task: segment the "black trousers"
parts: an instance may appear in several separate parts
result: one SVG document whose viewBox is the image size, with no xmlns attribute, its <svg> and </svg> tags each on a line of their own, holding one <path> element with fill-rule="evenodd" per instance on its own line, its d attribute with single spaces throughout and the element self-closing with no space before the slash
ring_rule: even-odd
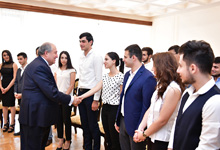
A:
<svg viewBox="0 0 220 150">
<path fill-rule="evenodd" d="M 128 135 L 127 131 L 125 127 L 124 117 L 121 117 L 120 120 L 120 131 L 119 136 L 121 148 L 123 150 L 146 150 L 146 146 L 147 142 L 146 141 L 135 143 L 133 140 L 133 136 Z"/>
<path fill-rule="evenodd" d="M 100 150 L 100 131 L 99 129 L 97 117 L 98 117 L 98 111 L 93 111 L 91 108 L 93 100 L 93 96 L 90 96 L 82 101 L 78 106 L 79 106 L 79 110 L 82 127 L 83 131 L 83 135 L 85 150 Z M 78 94 L 79 96 L 87 92 L 89 90 L 79 90 Z"/>
<path fill-rule="evenodd" d="M 114 105 L 104 104 L 102 110 L 102 122 L 105 133 L 105 140 L 107 144 L 108 150 L 120 150 L 119 134 L 115 129 L 114 125 L 115 123 L 116 114 L 117 114 L 118 105 Z"/>
<path fill-rule="evenodd" d="M 59 105 L 59 110 L 58 115 L 59 113 L 58 117 L 57 128 L 58 138 L 63 138 L 64 128 L 64 124 L 65 126 L 65 136 L 67 141 L 70 141 L 71 139 L 71 121 L 70 116 L 71 118 L 71 112 L 72 106 L 64 105 L 60 104 L 62 105 Z"/>
<path fill-rule="evenodd" d="M 49 127 L 32 127 L 25 125 L 21 124 L 20 126 L 20 130 L 21 136 L 20 135 L 21 146 L 21 150 L 45 150 L 46 142 L 47 142 L 50 129 L 50 125 Z"/>
<path fill-rule="evenodd" d="M 168 142 L 160 141 L 155 140 L 154 144 L 149 137 L 148 139 L 147 142 L 148 148 L 147 146 L 147 150 L 167 150 L 168 146 Z"/>
</svg>

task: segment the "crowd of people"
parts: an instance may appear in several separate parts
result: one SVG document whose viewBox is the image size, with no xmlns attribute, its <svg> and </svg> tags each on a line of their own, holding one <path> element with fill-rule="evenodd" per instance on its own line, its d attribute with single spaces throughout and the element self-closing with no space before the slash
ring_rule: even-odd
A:
<svg viewBox="0 0 220 150">
<path fill-rule="evenodd" d="M 15 99 L 18 99 L 18 103 L 20 107 L 19 121 L 20 125 L 20 133 L 13 133 L 20 136 L 21 146 L 21 150 L 44 150 L 52 136 L 51 129 L 51 125 L 56 124 L 58 139 L 57 150 L 66 150 L 70 149 L 72 132 L 71 129 L 71 114 L 72 106 L 78 106 L 83 132 L 83 146 L 85 150 L 100 150 L 100 131 L 98 123 L 98 109 L 103 103 L 101 117 L 105 135 L 106 148 L 109 150 L 145 150 L 147 145 L 147 150 L 200 150 L 205 149 L 207 150 L 220 149 L 220 89 L 220 57 L 215 58 L 214 53 L 209 43 L 202 41 L 189 41 L 180 46 L 176 45 L 170 47 L 167 52 L 162 52 L 154 54 L 152 48 L 148 47 L 141 48 L 136 44 L 130 45 L 124 49 L 124 60 L 120 59 L 116 52 L 108 52 L 105 56 L 104 61 L 97 51 L 92 49 L 94 42 L 93 36 L 90 33 L 86 32 L 79 35 L 80 47 L 83 52 L 80 58 L 78 71 L 72 66 L 70 54 L 66 51 L 60 52 L 59 56 L 55 45 L 48 42 L 44 43 L 36 49 L 37 58 L 27 65 L 27 56 L 23 51 L 17 55 L 18 62 L 22 66 L 18 68 L 14 62 L 10 51 L 6 50 L 2 51 L 2 64 L 0 64 L 0 86 L 2 98 L 4 125 L 2 130 L 9 133 L 14 132 L 15 122 Z M 76 71 L 79 75 L 78 91 L 76 95 L 72 95 L 76 78 Z M 50 66 L 55 63 L 56 58 L 58 58 L 58 69 L 52 73 Z M 106 74 L 102 75 L 102 64 L 110 71 Z M 131 69 L 124 74 L 124 65 Z M 8 118 L 8 110 L 9 106 L 11 111 L 11 119 Z M 102 100 L 102 104 L 100 104 L 100 97 Z"/>
</svg>

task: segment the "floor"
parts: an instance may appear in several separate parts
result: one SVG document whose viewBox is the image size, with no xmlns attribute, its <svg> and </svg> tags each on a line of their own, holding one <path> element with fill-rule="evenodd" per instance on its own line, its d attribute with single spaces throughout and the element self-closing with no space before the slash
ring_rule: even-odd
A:
<svg viewBox="0 0 220 150">
<path fill-rule="evenodd" d="M 2 129 L 0 129 L 0 150 L 19 150 L 20 148 L 20 136 L 14 136 L 13 133 L 2 132 Z M 77 129 L 77 134 L 74 133 L 74 128 L 72 128 L 72 143 L 70 149 L 75 150 L 82 150 L 83 148 L 82 149 L 83 142 L 82 131 L 81 129 Z M 57 137 L 57 133 L 56 128 L 55 130 L 53 126 L 53 142 L 50 146 L 46 147 L 46 150 L 56 150 L 58 141 Z M 101 138 L 101 149 L 99 150 L 104 150 L 104 144 L 103 146 L 104 140 L 102 136 Z M 19 126 L 17 121 L 17 118 L 16 120 L 15 132 L 19 130 Z M 19 117 L 16 114 L 16 118 Z"/>
</svg>

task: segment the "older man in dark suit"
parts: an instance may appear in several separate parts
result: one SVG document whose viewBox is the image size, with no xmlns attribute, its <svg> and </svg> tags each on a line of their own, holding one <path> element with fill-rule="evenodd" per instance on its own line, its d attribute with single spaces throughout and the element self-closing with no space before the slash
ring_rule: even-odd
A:
<svg viewBox="0 0 220 150">
<path fill-rule="evenodd" d="M 24 72 L 24 83 L 22 93 L 22 101 L 20 107 L 20 115 L 19 119 L 21 126 L 21 150 L 44 150 L 49 134 L 50 126 L 57 122 L 58 103 L 62 103 L 68 105 L 73 105 L 71 104 L 77 105 L 80 101 L 72 96 L 63 93 L 58 91 L 53 75 L 49 66 L 55 63 L 56 58 L 58 57 L 56 48 L 54 44 L 50 43 L 44 43 L 40 48 L 38 52 L 39 56 L 30 63 L 26 68 Z"/>
</svg>

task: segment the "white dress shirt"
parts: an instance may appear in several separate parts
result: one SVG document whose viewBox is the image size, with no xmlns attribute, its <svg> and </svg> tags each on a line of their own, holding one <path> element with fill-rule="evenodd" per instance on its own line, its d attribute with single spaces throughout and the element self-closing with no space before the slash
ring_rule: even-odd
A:
<svg viewBox="0 0 220 150">
<path fill-rule="evenodd" d="M 216 150 L 220 148 L 220 116 L 219 118 L 220 110 L 220 94 L 210 97 L 203 107 L 202 112 L 202 129 L 200 137 L 200 141 L 198 146 L 195 150 Z M 193 102 L 198 96 L 206 93 L 207 92 L 214 86 L 215 82 L 212 78 L 211 80 L 201 87 L 197 92 L 193 93 L 196 89 L 192 86 L 186 89 L 183 95 L 187 92 L 188 92 L 189 96 L 183 108 L 183 113 Z M 175 122 L 172 129 L 171 136 L 169 142 L 168 148 L 173 148 L 174 135 L 176 120 Z"/>
<path fill-rule="evenodd" d="M 126 92 L 127 89 L 135 75 L 137 73 L 140 68 L 140 66 L 137 70 L 132 73 L 131 70 L 129 71 L 130 75 L 127 81 L 125 87 L 124 91 L 123 95 L 124 94 L 122 99 L 121 112 L 123 117 L 124 115 L 124 99 Z"/>
<path fill-rule="evenodd" d="M 153 62 L 152 59 L 149 63 L 145 64 L 144 63 L 145 68 L 149 70 L 150 72 L 154 74 L 153 69 L 152 71 L 153 66 Z"/>
<path fill-rule="evenodd" d="M 79 83 L 78 87 L 81 88 L 87 89 L 91 89 L 96 86 L 97 83 L 102 80 L 102 74 L 103 60 L 101 56 L 96 53 L 92 50 L 91 49 L 85 57 L 84 51 L 80 58 L 79 67 Z M 101 90 L 98 91 L 98 92 L 94 94 L 94 100 L 96 100 L 98 101 L 100 97 Z"/>
</svg>

